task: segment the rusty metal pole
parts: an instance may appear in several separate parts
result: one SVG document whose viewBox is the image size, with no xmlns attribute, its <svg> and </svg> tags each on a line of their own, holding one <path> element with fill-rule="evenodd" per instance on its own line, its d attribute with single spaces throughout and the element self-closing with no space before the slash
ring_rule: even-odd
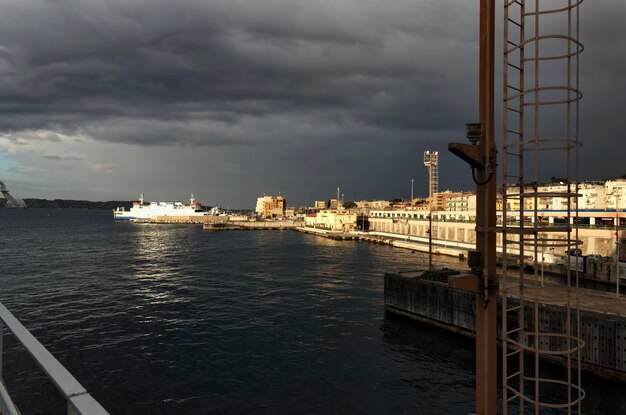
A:
<svg viewBox="0 0 626 415">
<path fill-rule="evenodd" d="M 451 152 L 470 164 L 476 187 L 477 200 L 476 217 L 476 251 L 468 251 L 468 262 L 472 273 L 451 277 L 447 280 L 451 287 L 474 292 L 476 308 L 476 411 L 477 415 L 497 415 L 497 304 L 498 282 L 496 271 L 496 191 L 496 157 L 497 153 L 494 136 L 494 41 L 495 19 L 495 0 L 480 0 L 479 112 L 480 116 L 480 124 L 468 124 L 466 133 L 471 144 L 450 143 L 448 148 Z"/>
<path fill-rule="evenodd" d="M 477 218 L 476 239 L 477 250 L 482 254 L 483 260 L 481 276 L 483 280 L 483 296 L 476 295 L 476 413 L 482 415 L 495 415 L 497 411 L 497 296 L 498 282 L 496 272 L 496 150 L 494 135 L 494 42 L 495 20 L 495 0 L 480 0 L 479 112 L 483 135 L 478 144 L 478 152 L 486 162 L 483 168 L 476 168 L 477 194 Z"/>
<path fill-rule="evenodd" d="M 433 229 L 432 228 L 433 203 L 434 194 L 433 190 L 432 173 L 433 166 L 432 168 L 432 164 L 429 168 L 429 224 L 428 233 L 429 237 L 428 242 L 428 250 L 429 256 L 428 269 L 429 271 L 433 270 L 432 258 L 433 256 L 433 246 L 432 242 L 433 238 L 432 233 Z"/>
</svg>

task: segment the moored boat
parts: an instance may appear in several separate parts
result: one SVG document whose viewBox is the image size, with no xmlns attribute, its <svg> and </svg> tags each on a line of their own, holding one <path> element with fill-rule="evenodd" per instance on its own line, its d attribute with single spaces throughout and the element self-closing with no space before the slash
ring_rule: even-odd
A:
<svg viewBox="0 0 626 415">
<path fill-rule="evenodd" d="M 115 220 L 125 220 L 146 221 L 160 217 L 172 216 L 181 217 L 186 217 L 203 216 L 207 213 L 202 209 L 202 204 L 196 200 L 192 192 L 190 199 L 190 204 L 188 205 L 178 201 L 174 202 L 168 201 L 162 201 L 144 202 L 144 193 L 141 193 L 138 201 L 134 201 L 132 206 L 128 211 L 123 207 L 118 207 L 113 210 L 113 216 Z"/>
</svg>

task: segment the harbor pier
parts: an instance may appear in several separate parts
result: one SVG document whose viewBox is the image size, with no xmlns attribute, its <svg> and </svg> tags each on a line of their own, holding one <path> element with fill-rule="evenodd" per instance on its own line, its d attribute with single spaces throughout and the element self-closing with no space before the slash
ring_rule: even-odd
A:
<svg viewBox="0 0 626 415">
<path fill-rule="evenodd" d="M 384 298 L 386 311 L 442 328 L 449 331 L 473 337 L 475 333 L 475 297 L 473 293 L 449 287 L 448 277 L 458 274 L 457 270 L 429 271 L 421 271 L 386 274 L 384 278 Z M 626 299 L 622 297 L 618 298 L 612 293 L 593 290 L 581 289 L 580 306 L 580 336 L 585 343 L 580 356 L 583 370 L 605 377 L 626 382 Z M 538 293 L 541 311 L 539 324 L 549 332 L 565 332 L 567 326 L 565 309 L 556 303 L 565 302 L 566 288 L 557 284 L 542 287 Z M 541 346 L 547 350 L 556 346 L 550 343 L 560 339 L 540 339 Z M 498 339 L 501 340 L 501 318 L 498 316 Z M 501 293 L 498 297 L 498 312 L 501 312 Z M 509 292 L 514 299 L 516 292 L 509 287 Z M 552 360 L 559 362 L 559 358 L 553 356 Z"/>
<path fill-rule="evenodd" d="M 238 220 L 234 220 L 228 216 L 219 216 L 205 215 L 203 219 L 203 229 L 206 230 L 293 230 L 302 225 L 301 222 L 292 220 L 258 221 Z"/>
</svg>

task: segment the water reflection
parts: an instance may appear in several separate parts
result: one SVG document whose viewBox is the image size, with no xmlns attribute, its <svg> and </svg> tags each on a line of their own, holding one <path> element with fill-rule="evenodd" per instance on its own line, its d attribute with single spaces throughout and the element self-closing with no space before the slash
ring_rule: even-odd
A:
<svg viewBox="0 0 626 415">
<path fill-rule="evenodd" d="M 147 224 L 136 224 L 130 223 L 125 225 L 132 227 L 132 232 L 128 236 L 129 260 L 130 270 L 125 276 L 133 281 L 132 288 L 137 297 L 134 301 L 137 307 L 148 305 L 160 305 L 189 302 L 189 289 L 188 282 L 191 276 L 186 271 L 186 258 L 193 247 L 193 242 L 190 242 L 190 233 L 194 232 L 191 227 L 165 226 L 158 226 Z M 144 316 L 144 320 L 150 320 L 154 316 Z"/>
</svg>

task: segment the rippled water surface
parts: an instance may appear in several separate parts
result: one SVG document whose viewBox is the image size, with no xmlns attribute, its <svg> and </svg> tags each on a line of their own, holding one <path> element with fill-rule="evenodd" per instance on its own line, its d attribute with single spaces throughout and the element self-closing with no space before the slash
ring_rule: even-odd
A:
<svg viewBox="0 0 626 415">
<path fill-rule="evenodd" d="M 280 413 L 359 414 L 464 414 L 473 411 L 473 341 L 384 314 L 382 276 L 386 272 L 424 267 L 424 256 L 403 250 L 357 242 L 338 242 L 290 231 L 253 231 L 207 232 L 194 225 L 153 225 L 112 222 L 110 212 L 40 210 L 0 211 L 2 268 L 0 299 L 111 413 L 128 414 Z M 62 400 L 14 339 L 5 335 L 4 379 L 24 413 L 64 413 Z M 620 385 L 592 379 L 588 388 L 593 396 L 586 403 L 589 414 L 626 413 L 626 399 L 618 393 Z M 439 266 L 463 266 L 455 259 L 439 259 Z"/>
</svg>

